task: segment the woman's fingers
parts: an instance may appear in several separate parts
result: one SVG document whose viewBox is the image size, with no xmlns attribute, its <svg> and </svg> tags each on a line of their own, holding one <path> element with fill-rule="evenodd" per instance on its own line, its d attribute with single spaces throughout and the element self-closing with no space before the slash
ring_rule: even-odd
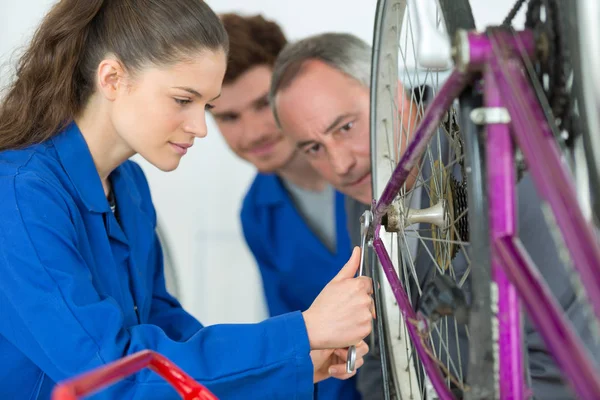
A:
<svg viewBox="0 0 600 400">
<path fill-rule="evenodd" d="M 348 355 L 348 349 L 346 348 L 337 349 L 334 351 L 332 363 L 329 369 L 329 374 L 337 379 L 345 380 L 355 375 L 357 370 L 364 364 L 364 356 L 369 352 L 369 347 L 365 341 L 361 341 L 356 346 L 356 358 L 354 371 L 350 374 L 346 373 L 346 363 Z"/>
<path fill-rule="evenodd" d="M 336 379 L 345 380 L 350 378 L 354 376 L 359 368 L 364 364 L 364 359 L 361 357 L 357 359 L 353 373 L 346 373 L 346 367 L 345 363 L 337 364 L 332 365 L 329 370 L 330 375 Z"/>
<path fill-rule="evenodd" d="M 364 357 L 369 351 L 369 347 L 365 341 L 363 340 L 356 345 L 356 351 L 357 359 L 360 358 Z M 343 363 L 347 360 L 348 350 L 347 348 L 340 348 L 342 349 L 337 349 L 334 351 L 334 355 L 338 357 Z"/>
<path fill-rule="evenodd" d="M 357 355 L 361 356 L 359 357 L 364 357 L 369 351 L 370 350 L 369 347 L 365 341 L 363 340 L 358 344 L 356 345 Z"/>
<path fill-rule="evenodd" d="M 375 299 L 371 298 L 371 308 L 370 308 L 373 320 L 374 319 L 376 319 L 376 311 L 375 307 L 374 300 Z"/>
</svg>

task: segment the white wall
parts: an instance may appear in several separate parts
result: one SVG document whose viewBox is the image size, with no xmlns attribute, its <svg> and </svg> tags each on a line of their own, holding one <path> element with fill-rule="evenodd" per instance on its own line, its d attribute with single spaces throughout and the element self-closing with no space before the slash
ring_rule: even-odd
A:
<svg viewBox="0 0 600 400">
<path fill-rule="evenodd" d="M 238 211 L 241 198 L 253 175 L 252 168 L 234 157 L 226 147 L 213 122 L 209 120 L 209 137 L 198 142 L 183 160 L 179 169 L 171 173 L 163 173 L 138 158 L 149 179 L 159 217 L 168 237 L 170 250 L 174 258 L 182 292 L 181 299 L 186 308 L 205 323 L 261 320 L 265 312 L 259 278 L 251 256 L 245 246 L 238 222 Z M 372 39 L 372 30 L 376 0 L 318 0 L 289 1 L 283 0 L 210 0 L 209 4 L 218 12 L 263 13 L 266 17 L 278 21 L 292 40 L 311 34 L 326 31 L 341 31 L 354 33 L 370 43 Z M 50 0 L 30 0 L 24 1 L 0 0 L 0 65 L 5 66 L 16 47 L 22 45 L 32 33 L 32 29 L 54 1 Z M 473 0 L 472 4 L 479 28 L 505 15 L 513 1 L 490 2 L 486 0 Z M 1 71 L 0 84 L 8 81 L 5 67 Z"/>
<path fill-rule="evenodd" d="M 259 276 L 253 260 L 244 243 L 238 219 L 238 212 L 241 199 L 254 174 L 253 169 L 230 153 L 211 119 L 209 121 L 209 137 L 197 142 L 193 149 L 185 158 L 176 172 L 165 174 L 140 161 L 151 183 L 156 204 L 169 236 L 178 267 L 179 275 L 185 277 L 181 282 L 184 305 L 205 323 L 232 321 L 258 321 L 266 315 Z M 233 11 L 251 14 L 261 12 L 267 17 L 281 23 L 289 39 L 300 38 L 307 35 L 327 30 L 351 31 L 370 43 L 375 9 L 374 2 L 357 2 L 356 6 L 340 11 L 347 3 L 343 1 L 320 2 L 315 0 L 300 2 L 288 2 L 284 8 L 280 0 L 246 1 L 222 1 L 207 1 L 218 13 Z M 321 12 L 312 14 L 306 11 L 321 8 Z"/>
</svg>

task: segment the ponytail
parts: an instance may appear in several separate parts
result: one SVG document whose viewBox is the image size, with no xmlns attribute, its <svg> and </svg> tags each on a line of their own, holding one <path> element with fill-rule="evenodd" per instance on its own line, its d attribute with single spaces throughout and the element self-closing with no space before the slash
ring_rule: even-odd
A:
<svg viewBox="0 0 600 400">
<path fill-rule="evenodd" d="M 60 131 L 82 111 L 95 89 L 95 73 L 100 62 L 109 53 L 116 55 L 127 70 L 134 71 L 149 62 L 157 65 L 175 62 L 179 58 L 208 49 L 229 51 L 227 34 L 219 19 L 205 2 L 200 0 L 61 0 L 51 10 L 42 21 L 29 46 L 17 65 L 16 76 L 0 105 L 0 150 L 21 148 L 45 141 Z"/>
<path fill-rule="evenodd" d="M 80 111 L 82 106 L 79 88 L 83 79 L 79 70 L 80 58 L 84 52 L 90 27 L 94 18 L 102 7 L 104 0 L 62 0 L 51 9 L 37 30 L 28 48 L 20 60 L 16 72 L 16 78 L 10 87 L 0 106 L 0 150 L 19 148 L 46 140 L 70 122 L 74 115 Z"/>
</svg>

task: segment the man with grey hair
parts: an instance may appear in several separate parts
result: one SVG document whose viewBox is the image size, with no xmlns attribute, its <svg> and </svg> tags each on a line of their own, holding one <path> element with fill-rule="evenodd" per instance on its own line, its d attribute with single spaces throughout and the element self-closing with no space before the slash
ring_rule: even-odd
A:
<svg viewBox="0 0 600 400">
<path fill-rule="evenodd" d="M 306 38 L 285 47 L 274 64 L 270 93 L 270 102 L 277 122 L 321 175 L 347 197 L 348 226 L 353 243 L 358 245 L 360 232 L 359 217 L 369 207 L 372 198 L 369 123 L 370 97 L 369 93 L 371 48 L 358 37 L 341 33 L 327 33 Z M 567 271 L 561 263 L 557 249 L 547 244 L 554 242 L 544 219 L 540 201 L 529 176 L 525 175 L 518 185 L 519 236 L 567 314 L 592 353 L 600 353 L 589 330 L 583 309 L 570 285 L 565 285 L 569 280 Z M 561 374 L 552 361 L 540 337 L 527 320 L 526 328 L 529 368 L 534 393 L 538 398 L 573 399 L 571 391 L 562 381 Z M 383 397 L 379 352 L 377 347 L 370 352 L 358 377 L 358 387 L 364 398 L 376 400 Z M 421 287 L 431 276 L 431 262 L 420 247 L 429 245 L 419 243 L 414 262 Z M 459 351 L 465 372 L 468 347 L 466 343 L 450 350 L 454 361 Z M 466 270 L 465 257 L 460 255 L 452 261 L 454 270 Z M 397 112 L 408 112 L 418 107 L 410 107 L 410 101 L 402 101 L 404 109 Z M 456 340 L 466 341 L 464 330 L 456 333 Z M 462 288 L 468 297 L 470 278 Z M 448 339 L 448 347 L 455 347 L 455 340 Z M 418 304 L 415 289 L 412 304 Z M 400 83 L 398 91 L 404 91 Z M 417 118 L 404 118 L 413 121 Z"/>
<path fill-rule="evenodd" d="M 344 193 L 369 205 L 371 197 L 370 185 L 369 111 L 370 47 L 357 37 L 347 34 L 326 33 L 296 43 L 285 48 L 278 58 L 274 67 L 270 92 L 271 105 L 277 123 L 282 126 L 282 117 L 293 127 L 295 132 L 306 129 L 315 135 L 298 143 L 299 149 L 308 156 L 312 163 L 325 178 Z M 318 133 L 323 133 L 326 141 L 343 140 L 349 145 L 353 143 L 354 157 L 341 159 L 336 157 L 333 163 L 328 162 L 326 151 L 330 148 L 317 139 Z M 300 107 L 309 106 L 323 111 L 314 115 L 319 120 L 305 120 L 304 115 L 307 110 L 295 109 L 290 113 L 285 112 L 292 109 L 286 100 L 293 97 Z M 339 96 L 338 88 L 346 92 L 344 96 Z M 332 90 L 321 90 L 328 84 Z M 312 132 L 314 127 L 322 128 L 317 132 Z M 280 115 L 280 108 L 285 115 Z"/>
<path fill-rule="evenodd" d="M 371 176 L 369 130 L 369 86 L 371 63 L 371 47 L 355 36 L 341 33 L 326 33 L 306 39 L 285 48 L 278 58 L 274 67 L 270 96 L 272 108 L 277 124 L 292 128 L 289 133 L 317 171 L 336 188 L 346 195 L 349 234 L 353 245 L 360 245 L 359 217 L 367 209 L 371 199 Z M 383 384 L 379 349 L 376 345 L 365 358 L 365 363 L 358 375 L 357 386 L 364 399 L 383 399 Z"/>
</svg>

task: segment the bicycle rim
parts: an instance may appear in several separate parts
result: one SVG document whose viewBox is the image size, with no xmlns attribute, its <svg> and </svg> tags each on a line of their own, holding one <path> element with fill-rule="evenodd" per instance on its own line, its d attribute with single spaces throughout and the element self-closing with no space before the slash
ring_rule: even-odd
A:
<svg viewBox="0 0 600 400">
<path fill-rule="evenodd" d="M 489 246 L 487 242 L 487 205 L 483 190 L 482 153 L 471 123 L 465 141 L 456 124 L 468 120 L 469 107 L 475 106 L 466 95 L 461 98 L 461 116 L 453 109 L 428 146 L 410 184 L 404 186 L 396 200 L 401 220 L 406 221 L 415 217 L 407 211 L 434 207 L 447 223 L 435 225 L 429 222 L 413 223 L 396 233 L 382 232 L 382 239 L 415 310 L 435 275 L 449 276 L 459 289 L 470 284 L 474 289 L 464 290 L 473 295 L 469 326 L 459 324 L 453 316 L 443 316 L 433 326 L 428 338 L 433 354 L 445 376 L 447 385 L 458 397 L 475 398 L 493 398 L 495 383 L 493 360 L 489 290 Z M 374 35 L 371 90 L 371 150 L 374 199 L 378 199 L 410 138 L 410 132 L 425 109 L 428 98 L 434 95 L 449 71 L 433 71 L 419 67 L 415 45 L 418 41 L 416 29 L 416 15 L 403 0 L 379 0 Z M 386 339 L 379 342 L 386 343 L 393 389 L 398 398 L 425 399 L 437 398 L 424 374 L 408 336 L 405 325 L 387 281 L 382 281 L 383 314 Z M 453 36 L 457 29 L 474 29 L 474 23 L 468 0 L 440 0 L 436 10 L 436 20 L 440 27 L 445 26 L 449 36 Z M 397 91 L 399 81 L 404 87 L 407 98 Z M 471 214 L 478 216 L 476 224 L 466 222 Z M 470 266 L 477 260 L 477 274 Z M 459 339 L 469 337 L 470 344 Z M 472 352 L 467 347 L 475 347 L 478 351 Z M 467 378 L 467 370 L 474 370 Z M 472 240 L 464 240 L 467 234 Z"/>
<path fill-rule="evenodd" d="M 574 157 L 574 164 L 575 174 L 581 177 L 581 181 L 578 185 L 578 192 L 583 195 L 583 208 L 586 213 L 593 213 L 596 225 L 600 226 L 600 105 L 600 78 L 597 73 L 600 67 L 600 55 L 597 51 L 595 40 L 600 32 L 597 18 L 600 11 L 600 5 L 594 0 L 579 0 L 568 6 L 561 3 L 560 11 L 564 16 L 567 27 L 566 31 L 568 38 L 570 57 L 574 75 L 572 96 L 577 103 L 582 141 L 578 143 L 583 151 L 579 155 L 576 150 Z"/>
</svg>

